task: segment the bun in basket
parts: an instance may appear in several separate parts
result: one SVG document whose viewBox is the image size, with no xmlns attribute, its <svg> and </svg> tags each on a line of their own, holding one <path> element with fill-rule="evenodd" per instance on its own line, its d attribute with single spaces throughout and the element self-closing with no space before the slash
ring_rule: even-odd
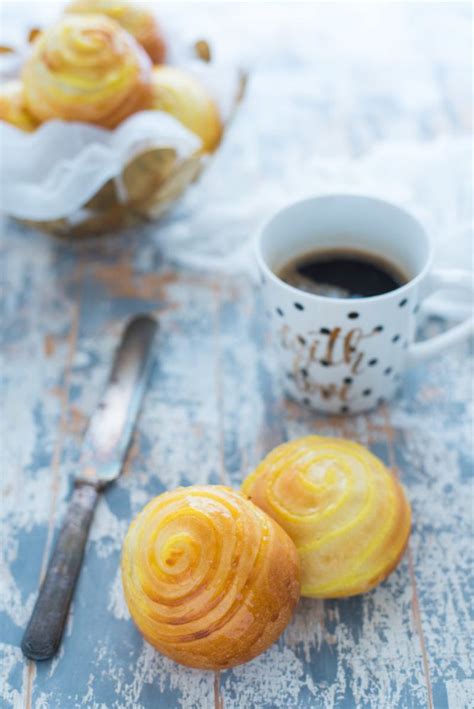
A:
<svg viewBox="0 0 474 709">
<path fill-rule="evenodd" d="M 151 64 L 147 55 L 134 39 L 114 21 L 102 15 L 68 15 L 39 35 L 33 43 L 32 51 L 23 68 L 23 80 L 26 104 L 30 112 L 41 122 L 56 118 L 71 121 L 89 122 L 112 129 L 133 113 L 144 109 L 149 105 L 151 88 Z"/>
<path fill-rule="evenodd" d="M 98 13 L 107 15 L 118 23 L 138 41 L 148 54 L 154 64 L 160 64 L 164 62 L 166 57 L 166 45 L 160 29 L 152 11 L 145 6 L 124 0 L 76 0 L 67 5 L 66 12 L 79 14 Z"/>
</svg>

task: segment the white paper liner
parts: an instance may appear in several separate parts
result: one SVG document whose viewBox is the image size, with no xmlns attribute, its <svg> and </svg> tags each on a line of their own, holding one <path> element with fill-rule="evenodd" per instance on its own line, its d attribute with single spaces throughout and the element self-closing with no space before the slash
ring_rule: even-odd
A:
<svg viewBox="0 0 474 709">
<path fill-rule="evenodd" d="M 187 157 L 199 148 L 201 141 L 170 115 L 156 111 L 146 111 L 133 115 L 112 132 L 92 125 L 50 120 L 33 133 L 26 133 L 0 121 L 0 141 L 2 157 L 0 171 L 0 190 L 2 194 L 2 210 L 10 216 L 41 221 L 65 217 L 73 213 L 95 195 L 109 179 L 118 177 L 125 166 L 133 156 L 148 148 L 173 148 L 181 159 Z"/>
<path fill-rule="evenodd" d="M 32 133 L 26 133 L 0 120 L 0 211 L 9 216 L 36 221 L 47 221 L 70 216 L 92 198 L 109 179 L 119 178 L 126 164 L 135 156 L 147 149 L 160 148 L 173 148 L 180 159 L 186 159 L 201 146 L 201 140 L 170 115 L 159 111 L 144 111 L 133 115 L 111 132 L 91 124 L 56 120 L 45 123 Z M 168 58 L 170 62 L 196 75 L 208 89 L 216 102 L 223 122 L 227 121 L 234 105 L 239 86 L 239 72 L 234 64 L 208 64 L 196 60 L 192 48 L 192 43 L 180 37 L 177 28 L 163 27 L 169 49 Z M 1 41 L 16 49 L 16 54 L 0 56 L 0 78 L 7 80 L 18 74 L 19 66 L 27 53 L 27 28 L 35 25 L 30 15 L 27 24 L 22 25 L 17 14 L 13 14 L 11 22 L 6 21 L 0 33 Z M 38 16 L 38 27 L 45 27 L 61 14 L 61 7 L 54 2 L 47 17 Z"/>
</svg>

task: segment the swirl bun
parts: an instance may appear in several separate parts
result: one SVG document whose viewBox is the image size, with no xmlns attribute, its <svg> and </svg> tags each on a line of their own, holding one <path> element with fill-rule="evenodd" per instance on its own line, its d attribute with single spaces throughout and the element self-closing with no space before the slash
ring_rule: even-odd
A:
<svg viewBox="0 0 474 709">
<path fill-rule="evenodd" d="M 116 23 L 105 16 L 97 15 L 69 15 L 39 35 L 33 45 L 32 52 L 22 71 L 27 108 L 41 121 L 57 118 L 66 120 L 91 122 L 111 129 L 131 114 L 147 107 L 150 97 L 150 60 L 135 40 Z"/>
<path fill-rule="evenodd" d="M 218 669 L 231 667 L 254 658 L 276 640 L 288 623 L 299 596 L 299 565 L 296 549 L 286 533 L 271 519 L 239 493 L 223 486 L 192 486 L 165 493 L 153 499 L 132 522 L 124 543 L 122 559 L 122 577 L 125 596 L 132 617 L 147 641 L 168 657 L 187 666 L 204 669 Z"/>
<path fill-rule="evenodd" d="M 244 482 L 242 488 L 245 494 L 283 527 L 295 543 L 300 556 L 302 579 L 302 595 L 323 598 L 350 596 L 368 591 L 382 581 L 397 565 L 407 544 L 410 529 L 411 511 L 402 487 L 382 462 L 361 445 L 349 440 L 309 436 L 279 446 L 269 453 L 256 469 Z"/>
<path fill-rule="evenodd" d="M 217 106 L 205 87 L 195 77 L 176 67 L 166 66 L 160 66 L 153 69 L 152 85 L 153 95 L 151 107 L 171 114 L 187 128 L 201 138 L 203 151 L 212 152 L 217 146 L 220 140 L 222 132 L 222 124 Z"/>
<path fill-rule="evenodd" d="M 122 0 L 76 0 L 67 5 L 66 12 L 77 14 L 98 13 L 107 15 L 118 23 L 138 41 L 148 54 L 154 64 L 160 64 L 164 62 L 166 57 L 166 45 L 158 25 L 152 12 L 144 6 Z"/>
<path fill-rule="evenodd" d="M 16 80 L 12 80 L 1 86 L 0 87 L 0 120 L 7 122 L 24 131 L 30 132 L 35 130 L 38 126 L 38 123 L 28 111 L 25 105 L 23 87 L 20 81 Z"/>
</svg>

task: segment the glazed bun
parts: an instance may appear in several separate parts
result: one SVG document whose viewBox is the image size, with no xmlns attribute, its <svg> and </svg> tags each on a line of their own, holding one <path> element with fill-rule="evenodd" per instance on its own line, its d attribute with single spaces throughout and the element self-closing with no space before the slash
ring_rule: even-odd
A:
<svg viewBox="0 0 474 709">
<path fill-rule="evenodd" d="M 220 140 L 222 132 L 222 124 L 217 106 L 207 90 L 198 79 L 180 68 L 168 66 L 153 67 L 152 90 L 152 108 L 166 112 L 172 115 L 187 128 L 201 139 L 203 152 L 212 152 L 217 146 Z"/>
<path fill-rule="evenodd" d="M 30 114 L 26 107 L 23 87 L 21 82 L 17 80 L 12 80 L 0 86 L 0 120 L 7 122 L 24 131 L 30 132 L 35 130 L 39 124 L 37 120 Z"/>
<path fill-rule="evenodd" d="M 161 31 L 152 11 L 144 6 L 123 0 L 76 0 L 67 5 L 66 12 L 78 14 L 98 13 L 107 15 L 118 23 L 138 41 L 148 54 L 154 64 L 160 64 L 164 62 L 166 57 L 166 46 Z"/>
<path fill-rule="evenodd" d="M 112 20 L 102 15 L 68 15 L 38 36 L 32 46 L 32 51 L 23 68 L 23 80 L 26 104 L 30 112 L 41 122 L 56 118 L 65 120 L 89 122 L 108 128 L 113 128 L 130 115 L 147 107 L 150 101 L 151 64 L 147 55 L 131 36 Z"/>
<path fill-rule="evenodd" d="M 396 567 L 406 547 L 410 530 L 411 511 L 402 487 L 384 464 L 364 447 L 349 440 L 309 436 L 279 446 L 269 453 L 256 469 L 244 482 L 242 488 L 251 500 L 283 527 L 295 543 L 300 556 L 302 579 L 302 596 L 331 598 L 364 593 L 380 583 Z"/>
<path fill-rule="evenodd" d="M 268 648 L 280 635 L 289 621 L 299 597 L 299 565 L 296 549 L 287 535 L 275 522 L 238 492 L 219 486 L 192 486 L 165 493 L 152 500 L 132 522 L 124 542 L 122 560 L 122 577 L 125 596 L 132 617 L 146 640 L 161 652 L 176 661 L 191 667 L 214 670 L 228 668 L 250 660 Z"/>
</svg>

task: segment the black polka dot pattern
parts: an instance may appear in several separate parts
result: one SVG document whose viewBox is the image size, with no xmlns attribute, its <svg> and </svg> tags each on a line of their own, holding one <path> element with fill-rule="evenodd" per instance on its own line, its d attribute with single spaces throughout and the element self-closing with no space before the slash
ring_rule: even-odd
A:
<svg viewBox="0 0 474 709">
<path fill-rule="evenodd" d="M 294 381 L 298 376 L 306 380 L 303 388 L 307 388 L 307 382 L 310 375 L 307 367 L 301 367 L 294 372 L 286 372 L 287 380 Z M 379 407 L 387 400 L 383 397 L 377 397 L 377 393 L 370 388 L 359 390 L 359 396 L 367 398 L 372 397 Z M 400 383 L 401 375 L 394 371 L 393 366 L 385 366 L 382 373 L 395 383 Z M 409 348 L 409 343 L 399 332 L 389 336 L 393 344 L 400 343 L 405 350 Z M 274 311 L 266 311 L 266 316 L 271 319 L 274 312 L 282 318 L 286 317 L 283 308 L 278 306 Z M 309 340 L 304 336 L 298 333 L 295 340 L 303 347 L 307 346 Z M 356 311 L 351 311 L 346 313 L 348 320 L 356 320 L 360 317 L 360 313 Z M 374 334 L 385 332 L 386 325 L 374 325 L 372 330 Z M 321 335 L 330 336 L 332 332 L 331 327 L 322 327 L 318 329 Z M 350 414 L 350 407 L 347 403 L 339 406 L 340 414 Z M 344 385 L 348 387 L 354 384 L 354 377 L 346 376 L 342 380 Z M 380 363 L 376 356 L 367 361 L 367 367 L 373 367 Z M 297 302 L 293 302 L 293 307 L 300 312 L 305 310 L 304 304 Z M 300 400 L 303 405 L 310 406 L 311 402 L 310 396 L 304 396 Z M 319 364 L 326 368 L 331 366 L 331 361 L 324 359 L 320 359 Z M 401 308 L 406 307 L 409 298 L 404 298 L 397 304 Z M 417 314 L 421 308 L 418 303 L 413 306 L 412 314 Z M 349 345 L 350 352 L 355 352 L 357 348 Z M 262 284 L 266 281 L 262 276 Z M 300 385 L 304 384 L 301 378 Z M 325 392 L 321 392 L 322 397 Z M 383 360 L 380 364 L 384 365 Z"/>
</svg>

